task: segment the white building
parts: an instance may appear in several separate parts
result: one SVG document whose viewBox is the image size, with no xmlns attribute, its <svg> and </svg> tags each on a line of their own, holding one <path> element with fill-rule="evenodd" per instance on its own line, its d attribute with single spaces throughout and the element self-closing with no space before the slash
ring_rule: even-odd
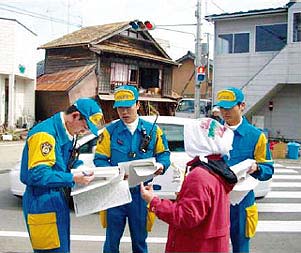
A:
<svg viewBox="0 0 301 253">
<path fill-rule="evenodd" d="M 246 96 L 247 108 L 245 112 L 248 119 L 261 128 L 265 128 L 271 138 L 283 138 L 287 140 L 301 140 L 301 25 L 301 2 L 291 1 L 286 6 L 273 9 L 253 10 L 245 12 L 228 13 L 208 16 L 205 18 L 210 22 L 214 22 L 215 32 L 214 67 L 213 90 L 213 97 L 215 97 L 218 90 L 230 86 L 241 88 Z"/>
<path fill-rule="evenodd" d="M 18 126 L 22 127 L 26 123 L 28 127 L 33 123 L 35 112 L 35 88 L 36 84 L 35 80 L 36 76 L 36 55 L 37 49 L 36 35 L 26 27 L 14 19 L 0 18 L 0 125 L 5 125 L 12 129 Z"/>
</svg>

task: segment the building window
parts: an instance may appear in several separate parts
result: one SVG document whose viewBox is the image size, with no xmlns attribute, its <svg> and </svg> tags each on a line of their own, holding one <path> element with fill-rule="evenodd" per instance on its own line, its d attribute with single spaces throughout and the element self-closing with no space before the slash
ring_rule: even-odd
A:
<svg viewBox="0 0 301 253">
<path fill-rule="evenodd" d="M 141 68 L 140 71 L 140 83 L 141 87 L 145 89 L 152 88 L 159 88 L 160 86 L 160 76 L 159 69 L 147 68 Z"/>
<path fill-rule="evenodd" d="M 301 40 L 301 13 L 294 13 L 293 18 L 293 42 L 300 42 Z"/>
<path fill-rule="evenodd" d="M 111 74 L 110 78 L 111 88 L 113 90 L 117 87 L 121 85 L 129 84 L 136 85 L 138 84 L 138 67 L 134 65 L 123 64 L 119 63 L 112 63 L 111 66 Z"/>
<path fill-rule="evenodd" d="M 249 33 L 237 33 L 233 34 L 222 34 L 218 35 L 217 52 L 218 54 L 222 54 L 241 53 L 248 53 L 249 51 Z"/>
<path fill-rule="evenodd" d="M 256 41 L 255 48 L 256 52 L 271 51 L 278 51 L 280 50 L 286 45 L 287 41 L 287 24 L 276 24 L 274 25 L 267 25 L 257 26 L 256 29 Z"/>
</svg>

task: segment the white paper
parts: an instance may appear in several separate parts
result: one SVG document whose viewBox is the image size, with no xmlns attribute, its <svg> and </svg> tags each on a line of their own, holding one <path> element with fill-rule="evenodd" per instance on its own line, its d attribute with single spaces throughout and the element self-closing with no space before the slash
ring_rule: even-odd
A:
<svg viewBox="0 0 301 253">
<path fill-rule="evenodd" d="M 147 181 L 151 179 L 155 176 L 154 174 L 157 170 L 156 165 L 155 167 L 156 161 L 154 157 L 151 158 L 143 159 L 142 159 L 126 162 L 124 162 L 118 163 L 119 168 L 121 168 L 125 170 L 125 172 L 128 176 L 128 182 L 130 187 L 133 187 L 143 182 Z"/>
<path fill-rule="evenodd" d="M 238 181 L 231 192 L 230 193 L 230 203 L 233 205 L 239 204 L 248 193 L 248 192 L 256 187 L 258 183 L 258 180 L 254 178 L 250 175 L 247 172 L 252 165 L 255 161 L 256 160 L 251 159 L 247 159 L 229 168 L 236 174 Z"/>
<path fill-rule="evenodd" d="M 90 184 L 85 186 L 81 185 L 75 184 L 71 191 L 71 196 L 97 188 L 110 183 L 113 179 L 121 180 L 124 178 L 120 179 L 122 176 L 120 171 L 118 167 L 114 166 L 116 167 L 93 167 L 89 169 L 84 169 L 85 173 L 87 173 L 94 172 L 95 178 Z M 78 169 L 72 169 L 71 172 L 72 174 L 76 173 L 80 173 L 84 170 Z"/>
<path fill-rule="evenodd" d="M 71 192 L 71 196 L 73 196 L 74 207 L 75 213 L 77 217 L 86 215 L 110 208 L 132 202 L 131 195 L 129 189 L 128 182 L 125 180 L 123 180 L 125 172 L 122 168 L 114 167 L 97 167 L 95 168 L 85 169 L 85 172 L 89 172 L 93 171 L 95 175 L 95 179 L 87 186 L 81 186 L 77 185 L 73 187 Z M 81 172 L 76 169 L 71 172 L 76 173 Z"/>
<path fill-rule="evenodd" d="M 77 217 L 87 215 L 111 208 L 129 203 L 132 201 L 131 195 L 129 189 L 128 183 L 125 179 L 120 181 L 108 184 L 102 186 L 89 191 L 84 192 L 80 194 L 73 196 L 74 206 L 75 213 Z"/>
</svg>

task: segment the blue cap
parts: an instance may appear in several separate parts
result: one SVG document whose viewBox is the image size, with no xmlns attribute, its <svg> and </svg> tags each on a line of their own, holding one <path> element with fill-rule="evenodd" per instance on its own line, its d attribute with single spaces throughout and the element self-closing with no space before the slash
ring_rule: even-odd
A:
<svg viewBox="0 0 301 253">
<path fill-rule="evenodd" d="M 243 102 L 244 100 L 244 96 L 241 90 L 233 87 L 230 87 L 219 91 L 217 94 L 217 103 L 213 106 L 218 106 L 221 108 L 230 109 L 239 103 Z"/>
<path fill-rule="evenodd" d="M 137 102 L 139 95 L 138 90 L 136 87 L 136 86 L 129 85 L 125 85 L 117 88 L 114 93 L 114 99 L 115 101 L 113 106 L 114 108 L 119 107 L 131 107 Z"/>
<path fill-rule="evenodd" d="M 98 136 L 98 129 L 102 126 L 102 122 L 103 114 L 100 106 L 94 99 L 90 98 L 81 98 L 77 100 L 76 100 L 74 104 L 74 105 L 77 109 L 84 117 L 90 130 L 94 135 Z"/>
</svg>

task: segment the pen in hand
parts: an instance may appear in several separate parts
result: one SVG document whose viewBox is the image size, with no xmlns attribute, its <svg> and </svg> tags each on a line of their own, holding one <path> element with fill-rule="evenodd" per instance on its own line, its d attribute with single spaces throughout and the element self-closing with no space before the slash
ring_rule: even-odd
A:
<svg viewBox="0 0 301 253">
<path fill-rule="evenodd" d="M 91 176 L 92 174 L 93 173 L 89 173 L 85 171 L 82 171 L 82 174 L 85 176 Z"/>
</svg>

